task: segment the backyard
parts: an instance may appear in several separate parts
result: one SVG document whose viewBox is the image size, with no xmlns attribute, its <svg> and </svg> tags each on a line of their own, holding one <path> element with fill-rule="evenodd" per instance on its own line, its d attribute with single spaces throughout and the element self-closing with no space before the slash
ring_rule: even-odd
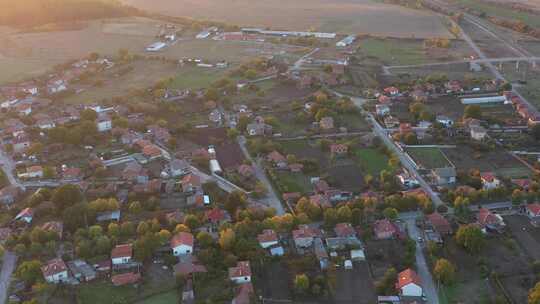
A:
<svg viewBox="0 0 540 304">
<path fill-rule="evenodd" d="M 420 167 L 424 169 L 444 168 L 451 166 L 451 164 L 446 157 L 439 148 L 425 148 L 421 147 L 413 148 L 409 147 L 405 149 L 409 155 L 416 163 Z"/>
<path fill-rule="evenodd" d="M 388 156 L 375 148 L 361 148 L 354 151 L 354 154 L 359 165 L 363 170 L 373 176 L 378 176 L 382 170 L 388 169 Z"/>
</svg>

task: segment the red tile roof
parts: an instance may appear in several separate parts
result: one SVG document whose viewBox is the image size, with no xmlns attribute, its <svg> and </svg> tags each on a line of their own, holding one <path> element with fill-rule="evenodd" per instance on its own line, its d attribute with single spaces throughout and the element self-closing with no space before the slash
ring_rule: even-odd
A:
<svg viewBox="0 0 540 304">
<path fill-rule="evenodd" d="M 299 225 L 297 230 L 293 230 L 292 235 L 293 233 L 293 239 L 305 238 L 322 237 L 322 233 L 319 229 L 315 228 L 312 228 L 306 225 Z"/>
<path fill-rule="evenodd" d="M 340 237 L 345 237 L 352 236 L 356 235 L 355 229 L 348 223 L 339 223 L 335 226 L 334 230 L 337 236 Z"/>
<path fill-rule="evenodd" d="M 495 179 L 495 175 L 491 172 L 485 172 L 481 174 L 481 179 L 484 181 L 489 182 L 493 182 Z"/>
<path fill-rule="evenodd" d="M 124 273 L 120 274 L 114 275 L 111 278 L 112 283 L 116 286 L 120 286 L 128 284 L 133 284 L 137 282 L 141 279 L 141 274 L 139 273 Z"/>
<path fill-rule="evenodd" d="M 394 224 L 387 219 L 381 219 L 383 220 L 378 220 L 374 223 L 373 228 L 376 234 L 388 232 L 396 233 L 398 232 L 397 229 Z"/>
<path fill-rule="evenodd" d="M 214 208 L 210 210 L 207 210 L 205 213 L 207 220 L 213 223 L 216 223 L 225 220 L 227 216 L 226 217 L 226 212 L 223 210 L 218 208 Z"/>
<path fill-rule="evenodd" d="M 447 219 L 445 218 L 440 214 L 436 212 L 426 216 L 428 220 L 434 227 L 436 231 L 442 234 L 448 234 L 452 232 L 451 226 Z"/>
<path fill-rule="evenodd" d="M 187 232 L 179 232 L 179 233 L 173 236 L 170 242 L 170 246 L 173 248 L 177 247 L 181 245 L 186 245 L 192 247 L 193 247 L 194 243 L 194 238 L 192 234 Z"/>
<path fill-rule="evenodd" d="M 286 158 L 281 154 L 277 151 L 272 151 L 274 152 L 269 153 L 267 157 L 267 159 L 275 163 L 282 162 L 286 161 Z"/>
<path fill-rule="evenodd" d="M 482 225 L 495 225 L 499 223 L 499 220 L 496 215 L 486 208 L 482 208 L 479 210 L 478 217 L 478 222 Z"/>
<path fill-rule="evenodd" d="M 536 216 L 540 216 L 540 204 L 538 203 L 535 203 L 527 205 L 527 209 L 534 215 Z"/>
<path fill-rule="evenodd" d="M 251 276 L 251 272 L 250 265 L 249 261 L 239 261 L 236 267 L 233 267 L 229 268 L 229 278 L 234 278 L 238 277 Z"/>
<path fill-rule="evenodd" d="M 67 270 L 67 266 L 66 265 L 62 259 L 57 258 L 49 261 L 45 265 L 40 268 L 42 272 L 45 277 L 49 277 Z"/>
<path fill-rule="evenodd" d="M 396 288 L 399 289 L 403 288 L 403 287 L 412 283 L 421 286 L 421 282 L 419 277 L 416 272 L 409 268 L 398 274 L 398 281 L 396 284 Z"/>
<path fill-rule="evenodd" d="M 118 245 L 114 248 L 112 250 L 111 254 L 111 258 L 131 257 L 132 257 L 133 251 L 132 244 L 121 244 L 123 245 Z"/>
<path fill-rule="evenodd" d="M 278 239 L 277 235 L 275 231 L 271 229 L 265 229 L 262 233 L 257 236 L 259 243 L 276 242 Z"/>
<path fill-rule="evenodd" d="M 205 266 L 196 264 L 190 261 L 191 262 L 181 262 L 177 264 L 174 266 L 174 270 L 175 274 L 189 275 L 190 274 L 194 273 L 207 272 L 207 270 Z"/>
</svg>

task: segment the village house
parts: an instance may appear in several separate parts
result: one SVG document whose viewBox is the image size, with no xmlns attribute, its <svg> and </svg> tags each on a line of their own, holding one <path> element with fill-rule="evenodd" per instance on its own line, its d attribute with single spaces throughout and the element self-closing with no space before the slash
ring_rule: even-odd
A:
<svg viewBox="0 0 540 304">
<path fill-rule="evenodd" d="M 334 157 L 342 157 L 347 155 L 348 151 L 348 146 L 344 144 L 332 144 L 330 147 L 331 156 Z"/>
<path fill-rule="evenodd" d="M 436 118 L 436 122 L 437 122 L 443 126 L 447 128 L 449 128 L 453 126 L 454 125 L 454 121 L 450 118 L 444 115 L 437 115 Z"/>
<path fill-rule="evenodd" d="M 346 238 L 355 238 L 357 237 L 355 229 L 354 229 L 350 223 L 337 223 L 334 229 L 336 236 Z"/>
<path fill-rule="evenodd" d="M 315 193 L 322 194 L 329 190 L 330 188 L 329 184 L 324 180 L 319 178 L 317 178 L 313 180 L 312 183 L 314 187 Z"/>
<path fill-rule="evenodd" d="M 492 231 L 501 232 L 503 231 L 506 225 L 502 217 L 498 214 L 493 213 L 489 209 L 485 208 L 481 208 L 477 215 L 477 221 L 481 228 L 484 233 Z"/>
<path fill-rule="evenodd" d="M 57 234 L 60 239 L 62 238 L 63 232 L 63 223 L 58 221 L 50 221 L 42 224 L 40 227 L 43 231 L 48 232 L 52 232 Z"/>
<path fill-rule="evenodd" d="M 540 226 L 540 204 L 538 203 L 534 203 L 532 204 L 528 204 L 526 207 L 526 214 L 530 221 L 533 226 L 538 227 Z"/>
<path fill-rule="evenodd" d="M 139 184 L 147 183 L 149 178 L 148 175 L 147 170 L 143 169 L 143 168 L 139 163 L 135 162 L 131 162 L 126 165 L 122 172 L 122 178 L 127 181 L 132 182 L 141 183 Z"/>
<path fill-rule="evenodd" d="M 119 265 L 128 264 L 132 262 L 133 253 L 133 249 L 132 244 L 121 244 L 123 245 L 118 245 L 113 248 L 111 252 L 111 257 L 112 265 L 114 266 Z"/>
<path fill-rule="evenodd" d="M 317 238 L 322 238 L 322 233 L 319 229 L 315 228 L 312 228 L 306 225 L 300 225 L 299 224 L 298 229 L 292 231 L 293 239 L 297 248 L 307 248 L 311 246 L 312 246 L 314 238 L 319 237 Z"/>
<path fill-rule="evenodd" d="M 454 167 L 445 167 L 443 168 L 436 168 L 431 170 L 431 174 L 435 183 L 436 184 L 440 186 L 440 185 L 444 185 L 453 184 L 456 182 L 456 171 Z"/>
<path fill-rule="evenodd" d="M 491 172 L 485 172 L 480 174 L 482 175 L 480 176 L 482 184 L 484 190 L 487 190 L 494 189 L 500 186 L 500 180 Z"/>
<path fill-rule="evenodd" d="M 96 277 L 96 270 L 91 266 L 84 261 L 82 260 L 74 260 L 69 262 L 68 261 L 67 265 L 73 277 L 76 279 L 80 282 L 88 282 L 94 280 Z"/>
<path fill-rule="evenodd" d="M 249 261 L 239 261 L 238 263 L 237 261 L 237 265 L 238 266 L 229 268 L 229 279 L 237 284 L 242 284 L 251 282 L 251 270 L 250 266 Z"/>
<path fill-rule="evenodd" d="M 68 278 L 68 269 L 66 265 L 62 259 L 57 258 L 55 259 L 49 260 L 46 264 L 41 267 L 41 269 L 44 279 L 49 283 L 56 284 L 66 282 Z"/>
<path fill-rule="evenodd" d="M 178 177 L 183 176 L 190 173 L 192 171 L 188 162 L 182 159 L 175 159 L 170 162 L 170 168 L 171 176 L 174 177 Z"/>
<path fill-rule="evenodd" d="M 275 231 L 271 229 L 264 229 L 262 233 L 257 236 L 258 241 L 261 247 L 265 249 L 269 248 L 278 244 L 278 237 Z"/>
<path fill-rule="evenodd" d="M 29 224 L 32 222 L 33 218 L 33 210 L 30 208 L 26 208 L 21 211 L 15 216 L 15 220 L 23 221 Z"/>
<path fill-rule="evenodd" d="M 30 178 L 42 178 L 43 176 L 43 168 L 40 166 L 31 166 L 26 169 L 26 173 L 20 174 L 19 173 L 19 177 Z"/>
<path fill-rule="evenodd" d="M 220 124 L 222 120 L 222 114 L 219 109 L 214 109 L 209 113 L 208 118 L 211 122 L 218 124 Z"/>
<path fill-rule="evenodd" d="M 190 277 L 195 273 L 203 273 L 207 272 L 207 270 L 205 266 L 199 264 L 196 258 L 196 256 L 192 256 L 191 258 L 185 259 L 182 260 L 173 267 L 175 275 L 182 275 L 186 277 Z"/>
<path fill-rule="evenodd" d="M 378 100 L 379 104 L 383 105 L 387 105 L 391 103 L 392 99 L 389 97 L 385 95 L 380 95 L 377 100 Z"/>
<path fill-rule="evenodd" d="M 315 255 L 318 259 L 321 270 L 327 269 L 330 261 L 328 253 L 325 246 L 324 245 L 322 239 L 316 237 L 313 241 L 313 247 Z"/>
<path fill-rule="evenodd" d="M 329 130 L 334 129 L 334 119 L 331 117 L 322 117 L 319 122 L 319 127 L 323 130 Z"/>
<path fill-rule="evenodd" d="M 309 198 L 310 203 L 317 206 L 321 208 L 328 208 L 332 207 L 332 205 L 329 200 L 328 197 L 323 194 L 314 194 L 316 195 L 311 195 Z"/>
<path fill-rule="evenodd" d="M 126 272 L 128 273 L 123 273 L 114 275 L 111 277 L 111 281 L 114 286 L 122 286 L 130 284 L 134 284 L 140 281 L 142 277 L 140 273 L 130 272 Z"/>
<path fill-rule="evenodd" d="M 252 166 L 245 164 L 241 164 L 237 169 L 238 174 L 244 178 L 251 178 L 254 174 L 254 170 Z"/>
<path fill-rule="evenodd" d="M 394 223 L 387 219 L 383 219 L 381 220 L 377 220 L 373 225 L 373 229 L 374 235 L 377 240 L 382 240 L 395 238 L 399 232 L 398 229 Z"/>
<path fill-rule="evenodd" d="M 217 207 L 214 208 L 209 210 L 205 211 L 205 216 L 206 220 L 210 226 L 211 230 L 216 231 L 218 230 L 221 225 L 225 223 L 230 222 L 231 219 L 228 213 L 224 210 Z"/>
<path fill-rule="evenodd" d="M 487 130 L 484 127 L 480 126 L 473 126 L 471 127 L 470 128 L 470 135 L 472 139 L 479 141 L 481 141 L 485 139 L 487 134 Z"/>
<path fill-rule="evenodd" d="M 246 130 L 249 136 L 259 136 L 272 135 L 272 126 L 265 123 L 264 118 L 260 116 L 257 116 L 252 123 L 251 123 L 246 126 Z"/>
<path fill-rule="evenodd" d="M 62 169 L 62 177 L 65 179 L 71 180 L 73 179 L 77 179 L 81 177 L 81 169 L 76 167 L 66 167 Z"/>
<path fill-rule="evenodd" d="M 394 97 L 395 96 L 399 95 L 399 89 L 395 87 L 391 86 L 392 87 L 388 87 L 383 90 L 386 95 Z"/>
<path fill-rule="evenodd" d="M 37 121 L 35 125 L 37 125 L 39 129 L 46 130 L 54 128 L 56 125 L 54 121 L 50 118 L 44 118 L 37 120 Z"/>
<path fill-rule="evenodd" d="M 171 138 L 172 137 L 167 129 L 159 126 L 157 125 L 152 125 L 147 127 L 147 133 L 148 133 L 157 141 L 163 143 L 168 143 Z"/>
<path fill-rule="evenodd" d="M 149 161 L 154 160 L 161 157 L 162 155 L 162 151 L 158 146 L 153 144 L 149 144 L 144 147 L 142 151 L 143 155 L 148 158 Z"/>
<path fill-rule="evenodd" d="M 420 279 L 416 272 L 409 268 L 398 274 L 398 280 L 396 284 L 396 288 L 399 292 L 400 296 L 409 297 L 423 297 L 423 291 Z"/>
<path fill-rule="evenodd" d="M 17 114 L 23 116 L 27 116 L 31 114 L 32 113 L 32 109 L 31 104 L 27 103 L 22 103 L 16 106 L 16 108 Z"/>
<path fill-rule="evenodd" d="M 189 174 L 184 176 L 181 181 L 182 189 L 183 193 L 195 193 L 199 191 L 201 189 L 202 185 L 201 181 L 199 176 L 192 173 Z"/>
<path fill-rule="evenodd" d="M 268 162 L 272 163 L 273 166 L 279 169 L 286 169 L 287 167 L 287 162 L 286 158 L 282 154 L 277 151 L 272 151 L 274 152 L 269 153 L 266 158 Z"/>
<path fill-rule="evenodd" d="M 379 116 L 384 116 L 390 113 L 390 107 L 388 105 L 384 104 L 377 104 L 376 107 L 376 114 Z"/>
<path fill-rule="evenodd" d="M 438 212 L 434 212 L 434 213 L 427 215 L 426 216 L 426 224 L 430 226 L 437 232 L 441 235 L 448 235 L 452 234 L 452 229 L 451 225 L 447 219 L 439 213 Z"/>
<path fill-rule="evenodd" d="M 193 253 L 194 242 L 194 238 L 192 234 L 187 232 L 180 232 L 171 238 L 170 245 L 173 251 L 173 255 L 176 256 L 189 255 Z"/>
<path fill-rule="evenodd" d="M 511 182 L 518 187 L 523 190 L 529 190 L 529 188 L 531 185 L 531 179 L 525 178 L 521 178 L 523 179 L 512 179 Z"/>
<path fill-rule="evenodd" d="M 112 121 L 108 115 L 104 113 L 103 114 L 99 114 L 97 119 L 96 122 L 96 126 L 99 132 L 106 132 L 111 130 L 112 128 Z"/>
</svg>

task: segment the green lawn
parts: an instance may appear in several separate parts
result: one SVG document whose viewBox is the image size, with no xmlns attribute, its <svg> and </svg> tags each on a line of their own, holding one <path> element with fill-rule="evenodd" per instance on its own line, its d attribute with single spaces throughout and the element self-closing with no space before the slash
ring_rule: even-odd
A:
<svg viewBox="0 0 540 304">
<path fill-rule="evenodd" d="M 81 304 L 111 303 L 128 303 L 130 299 L 136 298 L 137 292 L 136 288 L 130 285 L 128 286 L 124 286 L 116 287 L 108 282 L 101 282 L 97 283 L 93 283 L 85 284 L 80 285 L 78 296 L 79 302 Z"/>
<path fill-rule="evenodd" d="M 378 149 L 372 148 L 362 148 L 364 149 L 359 149 L 354 153 L 359 160 L 360 165 L 362 169 L 368 171 L 366 172 L 373 176 L 378 176 L 381 171 L 388 168 L 388 162 L 389 158 L 385 154 L 380 152 Z"/>
<path fill-rule="evenodd" d="M 484 280 L 473 280 L 463 283 L 457 283 L 449 287 L 443 286 L 438 290 L 439 296 L 439 300 L 440 304 L 468 303 L 479 303 L 484 304 L 491 303 L 489 300 L 488 291 Z"/>
<path fill-rule="evenodd" d="M 485 13 L 488 15 L 499 17 L 519 20 L 530 26 L 536 27 L 540 27 L 540 18 L 536 15 L 504 7 L 493 5 L 489 3 L 476 0 L 455 0 L 460 4 L 468 7 Z"/>
<path fill-rule="evenodd" d="M 291 192 L 295 192 L 306 193 L 312 190 L 312 187 L 308 178 L 304 174 L 300 173 L 280 172 L 276 174 L 277 178 L 276 184 L 281 187 L 281 193 Z"/>
<path fill-rule="evenodd" d="M 179 297 L 177 292 L 173 290 L 168 292 L 156 295 L 148 298 L 142 301 L 136 302 L 136 304 L 175 304 L 179 302 Z"/>
<path fill-rule="evenodd" d="M 360 51 L 365 55 L 378 58 L 388 65 L 409 65 L 425 63 L 428 60 L 423 50 L 423 42 L 419 40 L 392 39 L 372 38 L 361 39 L 360 46 Z"/>
<path fill-rule="evenodd" d="M 207 87 L 214 82 L 224 77 L 225 77 L 227 69 L 208 68 L 196 67 L 182 67 L 174 78 L 173 82 L 170 87 L 178 89 L 201 89 Z"/>
<path fill-rule="evenodd" d="M 445 167 L 450 166 L 450 164 L 444 155 L 439 148 L 407 148 L 406 151 L 420 167 L 427 169 L 441 168 Z"/>
</svg>

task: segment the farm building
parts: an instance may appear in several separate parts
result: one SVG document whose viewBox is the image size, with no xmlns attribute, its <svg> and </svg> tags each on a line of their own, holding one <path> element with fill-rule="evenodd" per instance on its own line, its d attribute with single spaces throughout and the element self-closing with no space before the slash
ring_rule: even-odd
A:
<svg viewBox="0 0 540 304">
<path fill-rule="evenodd" d="M 156 42 L 147 47 L 146 50 L 148 52 L 155 52 L 159 51 L 165 47 L 166 45 L 165 43 L 161 42 Z"/>
<path fill-rule="evenodd" d="M 289 37 L 287 36 L 302 37 L 310 37 L 330 39 L 334 39 L 336 37 L 336 33 L 312 32 L 287 31 L 277 31 L 265 30 L 257 28 L 242 28 L 242 32 L 246 34 L 258 34 L 274 36 Z"/>
<path fill-rule="evenodd" d="M 345 47 L 350 45 L 356 40 L 356 36 L 354 35 L 349 35 L 340 41 L 336 43 L 336 46 L 339 47 Z"/>
<path fill-rule="evenodd" d="M 461 99 L 461 103 L 465 105 L 480 104 L 504 103 L 507 101 L 506 96 L 502 95 L 504 96 L 493 96 L 483 97 L 463 98 Z"/>
</svg>

